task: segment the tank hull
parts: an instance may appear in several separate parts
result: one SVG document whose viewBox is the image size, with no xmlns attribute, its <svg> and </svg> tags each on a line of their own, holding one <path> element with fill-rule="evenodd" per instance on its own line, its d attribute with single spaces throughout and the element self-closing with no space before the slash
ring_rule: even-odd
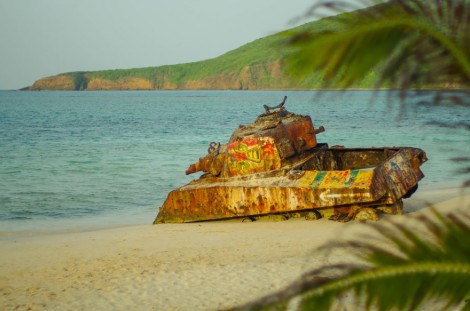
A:
<svg viewBox="0 0 470 311">
<path fill-rule="evenodd" d="M 392 147 L 390 148 L 314 148 L 303 153 L 296 162 L 277 170 L 242 176 L 224 177 L 215 177 L 209 174 L 169 193 L 168 197 L 159 211 L 154 223 L 178 223 L 230 219 L 254 219 L 268 215 L 281 215 L 286 218 L 295 215 L 314 215 L 314 218 L 327 217 L 337 220 L 361 219 L 366 215 L 365 219 L 375 219 L 379 210 L 394 214 L 402 212 L 402 200 L 415 190 L 420 180 L 424 177 L 419 167 L 428 159 L 422 149 L 407 147 Z"/>
</svg>

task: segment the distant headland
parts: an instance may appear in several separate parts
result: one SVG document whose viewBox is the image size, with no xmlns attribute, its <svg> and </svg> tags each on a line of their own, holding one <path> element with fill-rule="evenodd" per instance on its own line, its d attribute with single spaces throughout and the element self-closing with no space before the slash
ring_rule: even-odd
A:
<svg viewBox="0 0 470 311">
<path fill-rule="evenodd" d="M 45 77 L 35 81 L 33 85 L 22 89 L 35 91 L 46 90 L 253 90 L 300 89 L 309 89 L 321 86 L 322 78 L 321 74 L 314 74 L 307 80 L 297 81 L 285 74 L 286 69 L 282 61 L 289 51 L 281 43 L 285 36 L 285 31 L 259 39 L 212 59 L 191 63 L 153 67 L 96 71 L 89 71 L 62 73 L 54 76 Z M 294 29 L 311 26 L 324 28 L 334 26 L 335 22 L 334 16 L 305 24 Z M 358 87 L 371 87 L 374 73 L 371 73 L 371 77 L 366 77 L 364 85 L 358 85 Z"/>
<path fill-rule="evenodd" d="M 38 91 L 45 90 L 137 90 L 294 90 L 321 89 L 324 81 L 324 75 L 320 72 L 314 72 L 307 78 L 299 80 L 288 75 L 286 66 L 283 61 L 289 53 L 289 49 L 282 43 L 292 31 L 297 31 L 303 28 L 311 28 L 328 30 L 338 26 L 337 17 L 333 16 L 314 21 L 282 32 L 261 38 L 212 59 L 190 63 L 152 67 L 95 71 L 85 71 L 64 73 L 39 79 L 31 86 L 23 88 L 22 90 Z M 355 89 L 374 89 L 379 75 L 377 71 L 370 71 L 368 75 L 351 87 Z M 457 86 L 449 85 L 441 88 L 454 88 Z M 356 14 L 354 12 L 344 14 Z"/>
</svg>

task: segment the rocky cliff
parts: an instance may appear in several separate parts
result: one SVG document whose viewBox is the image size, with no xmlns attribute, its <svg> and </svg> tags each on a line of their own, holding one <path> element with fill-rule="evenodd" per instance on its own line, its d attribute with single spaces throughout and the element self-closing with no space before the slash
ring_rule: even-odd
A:
<svg viewBox="0 0 470 311">
<path fill-rule="evenodd" d="M 285 34 L 277 33 L 251 42 L 215 58 L 192 63 L 155 67 L 67 73 L 41 79 L 35 82 L 29 89 L 34 90 L 174 90 L 178 89 L 191 90 L 199 90 L 210 89 L 219 90 L 304 89 L 322 86 L 322 75 L 315 73 L 305 81 L 294 81 L 285 74 L 286 69 L 283 62 L 289 52 L 284 43 Z M 305 27 L 320 27 L 324 29 L 335 26 L 337 22 L 333 17 L 316 21 L 297 27 L 297 29 Z"/>
<path fill-rule="evenodd" d="M 72 77 L 67 75 L 59 75 L 57 76 L 47 77 L 36 81 L 29 89 L 32 90 L 75 90 L 75 85 L 74 81 Z"/>
<path fill-rule="evenodd" d="M 165 71 L 160 72 L 156 71 L 155 75 L 150 77 L 126 76 L 127 77 L 108 78 L 105 76 L 100 76 L 99 72 L 74 73 L 64 74 L 43 78 L 36 81 L 29 89 L 32 90 L 174 90 L 178 89 L 191 90 L 205 90 L 209 89 L 220 90 L 246 90 L 269 89 L 280 89 L 293 88 L 294 84 L 289 78 L 284 75 L 284 69 L 280 59 L 268 62 L 260 62 L 245 66 L 240 69 L 226 70 L 222 72 L 217 72 L 200 77 L 193 77 L 189 74 L 180 75 L 177 80 L 171 72 Z"/>
</svg>

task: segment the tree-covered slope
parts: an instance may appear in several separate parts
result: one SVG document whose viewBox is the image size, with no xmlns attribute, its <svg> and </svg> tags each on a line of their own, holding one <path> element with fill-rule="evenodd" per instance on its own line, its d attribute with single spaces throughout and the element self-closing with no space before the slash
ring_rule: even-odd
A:
<svg viewBox="0 0 470 311">
<path fill-rule="evenodd" d="M 326 28 L 334 28 L 336 24 L 334 16 L 317 21 L 311 22 L 293 29 L 259 39 L 212 59 L 191 63 L 153 67 L 65 73 L 37 80 L 29 89 L 34 90 L 161 90 L 184 89 L 244 89 L 306 89 L 320 87 L 322 80 L 322 73 L 315 73 L 301 81 L 296 80 L 286 74 L 285 66 L 283 60 L 290 51 L 282 44 L 287 32 L 305 27 Z M 364 80 L 355 86 L 364 88 L 372 87 L 375 74 L 371 72 Z"/>
</svg>

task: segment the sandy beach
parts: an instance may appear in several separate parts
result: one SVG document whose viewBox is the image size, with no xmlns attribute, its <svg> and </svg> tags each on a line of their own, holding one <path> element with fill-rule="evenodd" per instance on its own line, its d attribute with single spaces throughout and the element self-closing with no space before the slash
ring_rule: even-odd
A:
<svg viewBox="0 0 470 311">
<path fill-rule="evenodd" d="M 0 310 L 214 310 L 233 307 L 286 287 L 303 273 L 328 262 L 334 262 L 341 259 L 328 257 L 317 252 L 318 247 L 335 239 L 347 239 L 369 230 L 367 223 L 352 222 L 344 224 L 321 219 L 317 221 L 291 220 L 280 222 L 220 222 L 185 224 L 142 225 L 73 233 L 56 233 L 17 237 L 4 235 L 0 240 Z M 470 207 L 470 195 L 461 189 L 444 189 L 446 190 L 417 192 L 414 197 L 405 202 L 405 215 L 384 217 L 413 224 L 413 214 L 430 212 L 425 206 L 430 203 L 444 213 Z M 343 260 L 349 255 L 339 253 Z"/>
</svg>

